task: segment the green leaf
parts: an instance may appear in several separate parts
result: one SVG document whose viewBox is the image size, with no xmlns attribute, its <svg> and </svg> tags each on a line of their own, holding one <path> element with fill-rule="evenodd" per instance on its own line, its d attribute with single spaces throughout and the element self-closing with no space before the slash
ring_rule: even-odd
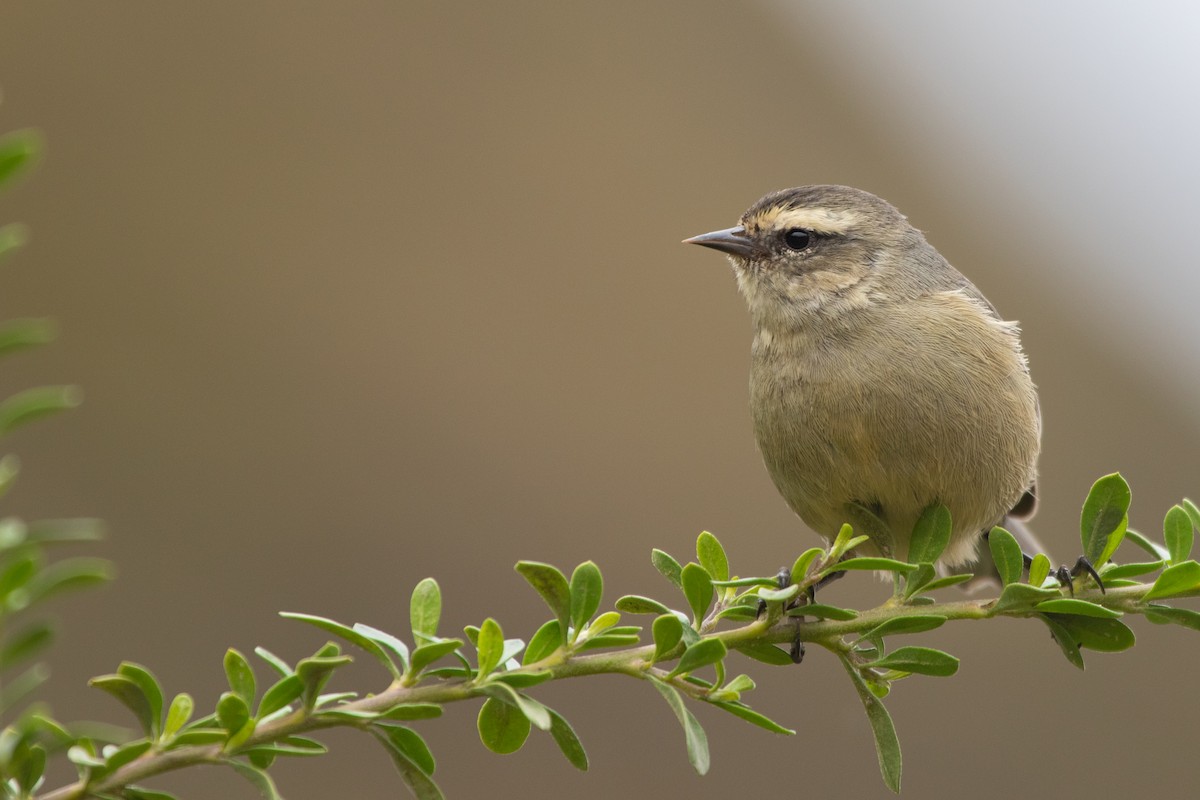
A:
<svg viewBox="0 0 1200 800">
<path fill-rule="evenodd" d="M 78 387 L 70 386 L 48 386 L 24 390 L 0 402 L 0 435 L 6 434 L 18 427 L 39 418 L 76 407 L 82 400 L 82 394 Z"/>
<path fill-rule="evenodd" d="M 927 562 L 918 563 L 917 569 L 905 575 L 904 586 L 904 599 L 907 600 L 920 592 L 931 582 L 936 578 L 936 571 L 933 565 Z"/>
<path fill-rule="evenodd" d="M 444 796 L 432 779 L 400 746 L 393 742 L 387 734 L 387 730 L 373 727 L 369 730 L 375 738 L 380 742 L 391 757 L 402 778 L 418 800 L 444 800 Z"/>
<path fill-rule="evenodd" d="M 134 683 L 145 700 L 145 706 L 148 725 L 145 726 L 145 731 L 152 739 L 157 737 L 161 730 L 161 724 L 163 704 L 163 693 L 157 680 L 149 670 L 138 664 L 131 662 L 121 662 L 116 673 Z"/>
<path fill-rule="evenodd" d="M 14 778 L 16 784 L 29 792 L 30 797 L 43 775 L 46 764 L 46 749 L 37 743 L 22 748 L 23 752 L 17 758 L 13 758 L 7 766 L 15 772 Z"/>
<path fill-rule="evenodd" d="M 572 765 L 582 771 L 586 771 L 589 765 L 586 753 L 582 745 L 570 724 L 559 714 L 552 709 L 547 709 L 551 719 L 550 733 L 563 754 Z"/>
<path fill-rule="evenodd" d="M 272 756 L 297 757 L 310 757 L 323 755 L 328 752 L 328 748 L 320 742 L 301 736 L 289 736 L 277 741 L 253 746 L 242 751 L 247 755 L 252 755 L 268 754 Z"/>
<path fill-rule="evenodd" d="M 1020 583 L 1013 583 L 1004 587 L 992 610 L 997 613 L 1011 611 L 1015 609 L 1026 609 L 1030 610 L 1039 602 L 1060 597 L 1059 591 L 1055 589 L 1044 589 Z"/>
<path fill-rule="evenodd" d="M 0 260 L 10 251 L 24 245 L 28 238 L 27 229 L 21 224 L 13 223 L 0 227 Z"/>
<path fill-rule="evenodd" d="M 917 569 L 917 565 L 911 564 L 890 558 L 880 557 L 854 557 L 839 562 L 826 568 L 823 572 L 829 573 L 847 570 L 874 570 L 907 573 Z"/>
<path fill-rule="evenodd" d="M 1046 612 L 1102 618 L 1119 618 L 1122 613 L 1092 602 L 1074 598 L 1058 598 L 1043 601 L 1037 604 L 1036 609 L 1040 612 Z"/>
<path fill-rule="evenodd" d="M 309 624 L 328 632 L 372 655 L 389 673 L 395 679 L 400 679 L 403 673 L 392 660 L 381 644 L 373 637 L 362 631 L 327 618 L 295 612 L 280 612 L 280 616 Z M 437 622 L 435 618 L 433 624 L 436 629 Z M 414 591 L 414 603 L 416 594 Z"/>
<path fill-rule="evenodd" d="M 42 663 L 34 663 L 33 665 L 13 679 L 9 679 L 0 692 L 0 715 L 6 714 L 19 702 L 49 678 L 48 669 Z"/>
<path fill-rule="evenodd" d="M 19 473 L 19 461 L 15 456 L 10 454 L 0 458 L 0 497 L 6 495 L 8 491 L 14 483 L 16 478 Z"/>
<path fill-rule="evenodd" d="M 552 565 L 530 561 L 519 561 L 515 568 L 538 593 L 549 607 L 561 625 L 564 642 L 571 619 L 571 596 L 570 587 L 564 574 Z"/>
<path fill-rule="evenodd" d="M 801 590 L 799 585 L 793 584 L 784 589 L 769 589 L 764 587 L 760 587 L 757 592 L 757 596 L 762 600 L 769 603 L 784 603 L 798 596 Z"/>
<path fill-rule="evenodd" d="M 615 605 L 616 609 L 624 613 L 633 614 L 665 614 L 671 611 L 660 602 L 646 597 L 634 595 L 627 595 L 618 599 Z"/>
<path fill-rule="evenodd" d="M 866 666 L 891 669 L 904 672 L 943 677 L 953 675 L 958 669 L 959 659 L 942 651 L 930 648 L 910 646 L 904 646 Z"/>
<path fill-rule="evenodd" d="M 703 639 L 687 648 L 681 656 L 677 665 L 671 672 L 668 677 L 673 677 L 682 673 L 689 673 L 708 665 L 717 663 L 725 657 L 728 649 L 720 639 L 710 638 Z"/>
<path fill-rule="evenodd" d="M 1174 505 L 1168 511 L 1164 520 L 1164 540 L 1171 555 L 1170 563 L 1175 564 L 1188 560 L 1193 544 L 1193 522 L 1187 511 L 1181 505 Z"/>
<path fill-rule="evenodd" d="M 530 697 L 517 691 L 503 683 L 492 682 L 481 687 L 481 691 L 490 697 L 503 701 L 516 708 L 535 726 L 542 730 L 550 730 L 551 720 L 548 710 L 544 705 Z"/>
<path fill-rule="evenodd" d="M 199 728 L 185 730 L 176 736 L 171 745 L 172 748 L 194 745 L 202 745 L 224 743 L 228 737 L 226 732 L 221 729 Z"/>
<path fill-rule="evenodd" d="M 381 719 L 409 721 L 436 718 L 442 716 L 443 710 L 441 705 L 433 703 L 400 703 L 391 707 L 379 715 Z"/>
<path fill-rule="evenodd" d="M 717 581 L 727 581 L 730 576 L 727 556 L 722 546 L 716 537 L 708 531 L 704 531 L 699 536 L 697 542 L 697 555 L 699 563 L 708 573 L 711 579 Z"/>
<path fill-rule="evenodd" d="M 162 736 L 167 739 L 173 737 L 189 722 L 194 710 L 194 700 L 188 693 L 179 693 L 173 699 L 168 710 Z"/>
<path fill-rule="evenodd" d="M 34 129 L 23 129 L 8 133 L 0 137 L 0 184 L 7 183 L 32 165 L 42 150 L 42 141 L 40 135 Z"/>
<path fill-rule="evenodd" d="M 103 559 L 87 557 L 76 557 L 61 560 L 50 564 L 34 575 L 26 586 L 28 597 L 27 603 L 32 604 L 63 592 L 92 586 L 109 581 L 114 576 L 111 563 Z"/>
<path fill-rule="evenodd" d="M 400 668 L 401 672 L 407 671 L 409 660 L 409 650 L 406 644 L 395 636 L 362 623 L 354 623 L 353 630 L 374 641 L 387 653 L 394 657 L 394 661 Z"/>
<path fill-rule="evenodd" d="M 1101 574 L 1106 586 L 1115 580 L 1134 577 L 1154 572 L 1167 566 L 1165 561 L 1155 561 L 1153 562 L 1136 562 L 1121 564 L 1108 564 Z"/>
<path fill-rule="evenodd" d="M 967 573 L 942 577 L 935 579 L 921 588 L 921 591 L 928 592 L 966 582 L 973 578 L 975 574 Z"/>
<path fill-rule="evenodd" d="M 278 681 L 265 692 L 260 702 L 256 718 L 262 719 L 295 701 L 303 694 L 305 685 L 295 673 L 282 678 Z"/>
<path fill-rule="evenodd" d="M 1164 547 L 1144 536 L 1135 530 L 1126 529 L 1126 537 L 1132 541 L 1145 551 L 1158 560 L 1168 561 L 1170 557 L 1169 551 Z"/>
<path fill-rule="evenodd" d="M 858 694 L 868 717 L 874 738 L 881 773 L 886 786 L 895 793 L 899 794 L 902 774 L 902 761 L 899 741 L 891 718 L 881 700 L 872 693 L 858 670 L 844 655 L 840 659 Z"/>
<path fill-rule="evenodd" d="M 56 337 L 56 329 L 52 320 L 46 319 L 15 319 L 0 323 L 0 356 L 7 355 L 21 350 L 51 342 Z"/>
<path fill-rule="evenodd" d="M 224 667 L 228 683 L 232 692 L 240 696 L 248 706 L 254 702 L 256 690 L 256 685 L 254 672 L 245 657 L 235 649 L 229 648 L 224 659 Z"/>
<path fill-rule="evenodd" d="M 755 682 L 748 675 L 740 674 L 722 688 L 722 691 L 730 691 L 738 694 L 753 690 L 756 686 Z"/>
<path fill-rule="evenodd" d="M 574 630 L 574 637 L 577 638 L 598 610 L 602 599 L 603 583 L 601 572 L 594 562 L 586 561 L 577 566 L 572 575 L 570 582 L 570 620 Z"/>
<path fill-rule="evenodd" d="M 579 648 L 580 652 L 608 647 L 624 647 L 639 644 L 640 638 L 637 634 L 604 634 L 586 640 Z"/>
<path fill-rule="evenodd" d="M 710 767 L 710 756 L 705 732 L 696 718 L 686 706 L 682 697 L 674 687 L 657 678 L 651 677 L 650 682 L 665 699 L 684 729 L 689 761 L 698 774 L 705 775 Z"/>
<path fill-rule="evenodd" d="M 1038 616 L 1047 626 L 1050 630 L 1052 639 L 1058 644 L 1062 652 L 1068 661 L 1082 671 L 1085 667 L 1079 644 L 1069 630 L 1060 623 L 1057 619 L 1045 614 L 1039 614 Z"/>
<path fill-rule="evenodd" d="M 672 613 L 668 612 L 656 618 L 652 625 L 652 634 L 655 645 L 654 662 L 659 661 L 667 657 L 679 643 L 683 635 L 683 624 L 679 618 Z"/>
<path fill-rule="evenodd" d="M 1081 538 L 1084 554 L 1093 565 L 1103 565 L 1115 550 L 1124 535 L 1128 519 L 1127 514 L 1131 500 L 1131 491 L 1123 477 L 1117 472 L 1098 479 L 1092 487 L 1084 504 L 1081 516 Z"/>
<path fill-rule="evenodd" d="M 1103 652 L 1118 652 L 1132 647 L 1135 642 L 1134 633 L 1120 620 L 1051 613 L 1045 616 L 1060 624 L 1070 635 L 1073 641 L 1081 647 Z"/>
<path fill-rule="evenodd" d="M 936 629 L 946 622 L 947 617 L 939 615 L 912 615 L 892 618 L 883 622 L 862 635 L 862 639 L 866 640 L 900 634 L 912 634 Z"/>
<path fill-rule="evenodd" d="M 773 645 L 766 644 L 738 645 L 735 650 L 755 660 L 774 666 L 786 666 L 794 663 L 787 652 Z"/>
<path fill-rule="evenodd" d="M 1000 527 L 993 527 L 988 536 L 988 541 L 993 560 L 1002 583 L 1006 588 L 1009 584 L 1020 583 L 1023 567 L 1023 561 L 1021 549 L 1015 538 L 1007 531 Z"/>
<path fill-rule="evenodd" d="M 541 626 L 531 639 L 525 651 L 522 663 L 526 666 L 537 662 L 549 656 L 565 643 L 563 628 L 558 619 L 548 621 Z"/>
<path fill-rule="evenodd" d="M 493 618 L 488 617 L 481 626 L 477 644 L 478 658 L 478 679 L 483 679 L 493 671 L 500 664 L 502 651 L 504 644 L 503 634 L 499 624 Z"/>
<path fill-rule="evenodd" d="M 26 552 L 15 553 L 0 573 L 0 596 L 6 597 L 16 590 L 25 586 L 42 567 L 40 552 L 32 549 Z M 27 604 L 24 599 L 16 603 L 8 602 L 7 604 L 15 609 L 23 608 Z"/>
<path fill-rule="evenodd" d="M 276 755 L 265 748 L 251 748 L 243 749 L 240 754 L 245 756 L 253 766 L 265 771 L 269 769 L 275 762 Z"/>
<path fill-rule="evenodd" d="M 251 719 L 249 707 L 245 699 L 234 692 L 225 692 L 219 698 L 216 709 L 217 720 L 221 726 L 231 736 L 242 730 Z"/>
<path fill-rule="evenodd" d="M 441 598 L 439 586 L 433 578 L 425 578 L 417 584 L 413 591 L 410 606 L 410 620 L 415 642 L 419 645 L 423 641 L 433 641 L 436 635 L 441 613 Z"/>
<path fill-rule="evenodd" d="M 67 757 L 71 762 L 79 767 L 88 768 L 104 768 L 104 760 L 96 756 L 93 743 L 87 740 L 83 740 L 79 744 L 69 747 L 67 751 Z"/>
<path fill-rule="evenodd" d="M 524 640 L 514 638 L 503 640 L 500 663 L 505 668 L 510 669 L 516 666 L 516 657 L 524 649 L 525 645 Z"/>
<path fill-rule="evenodd" d="M 351 662 L 351 657 L 340 654 L 336 646 L 331 643 L 320 650 L 317 655 L 302 659 L 296 664 L 296 675 L 303 685 L 302 697 L 305 708 L 310 709 L 314 708 L 321 691 L 334 670 Z"/>
<path fill-rule="evenodd" d="M 177 796 L 168 793 L 137 786 L 131 785 L 123 789 L 123 797 L 127 800 L 178 800 Z"/>
<path fill-rule="evenodd" d="M 759 727 L 774 733 L 788 735 L 794 735 L 795 731 L 782 726 L 774 721 L 739 702 L 728 702 L 716 701 L 711 704 L 728 712 Z"/>
<path fill-rule="evenodd" d="M 695 626 L 698 627 L 703 620 L 706 612 L 713 600 L 714 592 L 710 575 L 699 564 L 690 563 L 682 569 L 681 577 L 683 590 L 692 612 Z"/>
<path fill-rule="evenodd" d="M 316 707 L 321 708 L 337 703 L 343 703 L 348 702 L 357 698 L 357 693 L 352 691 L 344 691 L 345 692 L 322 693 L 316 699 Z M 339 661 L 338 666 L 342 666 L 350 662 L 349 656 L 343 656 L 344 661 L 332 658 L 326 659 L 329 661 Z"/>
<path fill-rule="evenodd" d="M 601 632 L 626 634 L 630 633 L 637 634 L 640 630 L 640 626 L 620 626 L 614 627 L 620 619 L 620 614 L 616 611 L 609 611 L 596 616 L 588 627 L 588 635 L 594 635 Z"/>
<path fill-rule="evenodd" d="M 908 549 L 907 561 L 911 563 L 936 563 L 949 542 L 952 528 L 950 511 L 943 505 L 937 504 L 926 508 L 914 527 Z"/>
<path fill-rule="evenodd" d="M 315 714 L 312 719 L 348 721 L 353 723 L 378 721 L 382 716 L 380 713 L 342 707 L 323 709 Z"/>
<path fill-rule="evenodd" d="M 1185 498 L 1180 502 L 1182 506 L 1192 522 L 1194 528 L 1200 529 L 1200 510 L 1195 503 L 1189 499 Z"/>
<path fill-rule="evenodd" d="M 121 746 L 112 751 L 105 760 L 105 766 L 106 772 L 111 772 L 135 760 L 152 748 L 152 741 L 142 739 Z"/>
<path fill-rule="evenodd" d="M 1185 561 L 1166 568 L 1158 577 L 1148 593 L 1142 599 L 1148 600 L 1177 595 L 1196 588 L 1200 585 L 1200 564 L 1195 561 Z"/>
<path fill-rule="evenodd" d="M 555 674 L 549 670 L 528 672 L 517 672 L 511 671 L 492 674 L 491 680 L 502 682 L 515 689 L 522 689 L 534 686 L 552 679 Z"/>
<path fill-rule="evenodd" d="M 43 620 L 32 624 L 7 637 L 0 649 L 0 669 L 7 669 L 21 662 L 34 656 L 50 644 L 54 637 L 53 628 Z"/>
<path fill-rule="evenodd" d="M 1152 604 L 1144 612 L 1145 617 L 1152 622 L 1159 624 L 1172 623 L 1200 631 L 1200 613 L 1192 610 Z"/>
<path fill-rule="evenodd" d="M 858 612 L 850 609 L 846 609 L 824 604 L 812 603 L 789 610 L 787 614 L 794 617 L 805 617 L 810 616 L 820 619 L 828 619 L 846 621 L 854 619 L 858 616 Z"/>
<path fill-rule="evenodd" d="M 388 726 L 381 729 L 377 728 L 388 741 L 389 745 L 398 751 L 404 753 L 417 768 L 427 776 L 432 776 L 436 769 L 436 761 L 425 741 L 417 732 L 405 726 Z"/>
<path fill-rule="evenodd" d="M 1036 587 L 1041 587 L 1049 575 L 1051 565 L 1048 558 L 1045 554 L 1039 553 L 1034 556 L 1029 569 L 1029 584 Z"/>
<path fill-rule="evenodd" d="M 757 612 L 757 601 L 752 598 L 743 597 L 738 599 L 735 603 L 725 608 L 717 614 L 717 619 L 728 619 L 738 621 L 750 621 L 754 620 L 759 616 Z M 752 601 L 749 603 L 745 602 L 748 599 Z"/>
<path fill-rule="evenodd" d="M 824 550 L 818 547 L 813 547 L 803 552 L 796 560 L 791 568 L 790 579 L 792 584 L 803 584 L 807 577 L 809 569 L 816 559 L 824 554 Z"/>
<path fill-rule="evenodd" d="M 237 759 L 228 759 L 224 762 L 252 784 L 266 800 L 282 800 L 274 783 L 267 772 L 247 762 Z"/>
<path fill-rule="evenodd" d="M 681 574 L 682 568 L 678 561 L 664 551 L 657 549 L 652 549 L 652 565 L 665 577 L 678 588 L 682 588 Z"/>
<path fill-rule="evenodd" d="M 418 647 L 412 653 L 410 667 L 410 675 L 417 675 L 428 666 L 462 646 L 463 642 L 458 639 L 445 639 Z"/>
<path fill-rule="evenodd" d="M 517 708 L 494 697 L 490 697 L 484 702 L 477 719 L 477 727 L 482 743 L 490 750 L 499 754 L 509 754 L 517 751 L 522 747 L 529 734 L 531 727 L 529 719 Z"/>
</svg>

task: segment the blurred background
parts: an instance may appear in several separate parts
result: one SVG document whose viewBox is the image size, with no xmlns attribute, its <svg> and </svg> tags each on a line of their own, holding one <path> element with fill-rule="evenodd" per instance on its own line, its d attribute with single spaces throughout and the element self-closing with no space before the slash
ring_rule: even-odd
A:
<svg viewBox="0 0 1200 800">
<path fill-rule="evenodd" d="M 515 3 L 81 3 L 14 0 L 0 7 L 0 130 L 37 126 L 49 145 L 40 169 L 0 199 L 0 220 L 28 223 L 32 242 L 3 265 L 0 313 L 58 318 L 59 343 L 5 363 L 3 393 L 40 382 L 76 382 L 87 392 L 81 409 L 11 437 L 24 469 L 6 514 L 104 517 L 112 537 L 98 549 L 120 566 L 116 584 L 60 604 L 63 626 L 48 692 L 60 717 L 127 721 L 121 708 L 84 682 L 127 658 L 150 666 L 171 691 L 189 690 L 208 708 L 223 688 L 222 652 L 263 645 L 293 660 L 314 651 L 325 635 L 275 615 L 299 610 L 407 633 L 408 595 L 417 579 L 435 575 L 445 593 L 444 630 L 498 617 L 509 635 L 529 636 L 546 612 L 511 567 L 520 557 L 570 567 L 591 557 L 603 567 L 608 601 L 635 591 L 678 601 L 648 562 L 652 546 L 687 559 L 701 529 L 717 533 L 740 574 L 769 574 L 814 542 L 774 492 L 753 444 L 747 409 L 749 322 L 724 260 L 679 240 L 730 224 L 766 191 L 818 181 L 852 184 L 890 199 L 1022 329 L 1046 417 L 1038 530 L 1061 561 L 1078 555 L 1078 510 L 1093 479 L 1119 469 L 1133 485 L 1132 525 L 1157 535 L 1168 505 L 1200 488 L 1198 275 L 1191 241 L 1199 167 L 1197 9 L 1173 2 L 1126 8 L 1085 3 Z M 1038 623 L 954 624 L 924 638 L 964 659 L 957 677 L 904 682 L 888 700 L 905 751 L 904 793 L 917 798 L 1000 797 L 1037 787 L 1065 800 L 1153 789 L 1184 797 L 1200 774 L 1171 738 L 1194 736 L 1193 712 L 1170 692 L 1191 682 L 1196 633 L 1135 623 L 1140 645 L 1122 656 L 1088 653 L 1085 674 L 1070 667 Z M 678 724 L 648 685 L 614 678 L 540 688 L 537 695 L 573 722 L 593 765 L 577 774 L 543 734 L 507 758 L 487 753 L 474 736 L 475 707 L 464 704 L 420 728 L 439 758 L 438 782 L 451 799 L 477 792 L 538 797 L 713 796 L 736 790 L 869 798 L 885 796 L 860 703 L 833 659 L 816 651 L 797 669 L 743 664 L 761 683 L 747 700 L 800 733 L 781 738 L 702 707 L 714 759 L 707 778 L 691 773 Z M 330 757 L 282 762 L 273 771 L 288 798 L 393 798 L 404 792 L 383 750 L 348 733 L 329 735 Z M 193 770 L 153 784 L 192 797 L 254 797 L 232 772 Z M 874 605 L 886 590 L 866 579 L 832 586 L 829 602 Z M 362 687 L 383 677 L 365 664 L 350 679 Z"/>
</svg>

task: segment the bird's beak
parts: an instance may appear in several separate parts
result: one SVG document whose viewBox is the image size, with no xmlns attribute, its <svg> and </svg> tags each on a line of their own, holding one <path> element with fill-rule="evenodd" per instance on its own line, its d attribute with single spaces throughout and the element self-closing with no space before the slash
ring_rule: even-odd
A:
<svg viewBox="0 0 1200 800">
<path fill-rule="evenodd" d="M 752 258 L 766 255 L 763 249 L 754 239 L 750 238 L 743 225 L 711 232 L 683 240 L 683 243 L 689 243 L 712 248 L 740 258 Z"/>
</svg>

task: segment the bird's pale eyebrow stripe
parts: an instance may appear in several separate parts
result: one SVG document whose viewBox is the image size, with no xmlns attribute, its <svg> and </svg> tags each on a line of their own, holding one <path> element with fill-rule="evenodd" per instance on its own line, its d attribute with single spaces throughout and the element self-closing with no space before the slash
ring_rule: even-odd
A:
<svg viewBox="0 0 1200 800">
<path fill-rule="evenodd" d="M 855 211 L 808 207 L 804 208 L 782 209 L 772 213 L 763 214 L 760 218 L 760 222 L 763 226 L 777 229 L 800 228 L 824 234 L 836 235 L 845 233 L 860 221 L 860 217 Z"/>
</svg>

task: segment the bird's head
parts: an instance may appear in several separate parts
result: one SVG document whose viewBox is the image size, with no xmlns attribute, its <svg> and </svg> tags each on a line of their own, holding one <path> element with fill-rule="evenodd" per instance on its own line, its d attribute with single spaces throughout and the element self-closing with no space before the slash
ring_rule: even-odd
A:
<svg viewBox="0 0 1200 800">
<path fill-rule="evenodd" d="M 774 192 L 760 199 L 743 214 L 737 226 L 696 236 L 683 241 L 726 252 L 756 322 L 773 326 L 801 324 L 814 313 L 835 315 L 869 303 L 887 294 L 889 277 L 916 248 L 928 248 L 923 238 L 892 205 L 870 193 L 844 186 L 814 185 Z"/>
</svg>

